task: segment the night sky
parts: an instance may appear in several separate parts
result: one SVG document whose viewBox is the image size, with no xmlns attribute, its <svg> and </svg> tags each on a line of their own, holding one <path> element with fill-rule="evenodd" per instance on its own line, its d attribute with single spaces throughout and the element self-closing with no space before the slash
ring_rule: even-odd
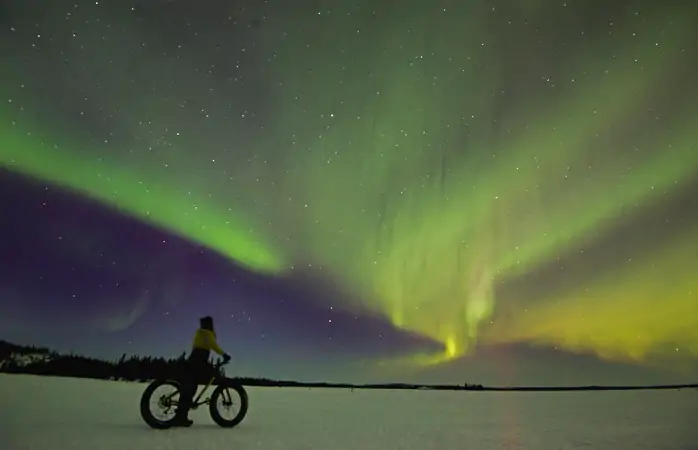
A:
<svg viewBox="0 0 698 450">
<path fill-rule="evenodd" d="M 156 0 L 65 1 L 1 0 L 0 19 L 0 339 L 111 358 L 126 353 L 173 356 L 187 350 L 200 315 L 215 317 L 221 345 L 233 355 L 237 374 L 311 380 L 370 380 L 550 384 L 696 381 L 698 364 L 698 18 L 688 1 L 474 0 L 470 1 Z"/>
</svg>

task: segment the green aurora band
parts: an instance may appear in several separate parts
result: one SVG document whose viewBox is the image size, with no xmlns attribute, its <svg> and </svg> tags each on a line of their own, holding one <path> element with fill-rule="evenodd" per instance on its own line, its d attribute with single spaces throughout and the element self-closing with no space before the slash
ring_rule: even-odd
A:
<svg viewBox="0 0 698 450">
<path fill-rule="evenodd" d="M 550 344 L 577 351 L 592 351 L 603 357 L 642 359 L 652 353 L 679 346 L 687 356 L 698 356 L 698 258 L 698 238 L 694 233 L 673 237 L 663 249 L 561 297 L 527 305 L 527 314 L 498 314 L 498 309 L 517 311 L 496 297 L 496 284 L 527 273 L 567 251 L 581 248 L 621 222 L 627 214 L 656 204 L 694 179 L 698 171 L 698 103 L 664 88 L 688 61 L 682 46 L 693 38 L 689 21 L 676 16 L 656 18 L 639 33 L 595 42 L 556 73 L 560 87 L 509 109 L 498 106 L 494 93 L 507 88 L 510 68 L 502 45 L 489 45 L 486 8 L 472 8 L 479 12 L 464 30 L 459 13 L 428 12 L 393 18 L 365 31 L 362 39 L 354 38 L 361 20 L 327 19 L 310 48 L 302 42 L 272 40 L 285 26 L 270 19 L 267 45 L 277 56 L 271 67 L 276 109 L 275 122 L 250 145 L 260 157 L 223 156 L 216 167 L 200 142 L 185 132 L 169 144 L 167 168 L 154 152 L 136 151 L 90 157 L 90 143 L 53 132 L 28 119 L 18 123 L 9 107 L 1 111 L 0 166 L 63 186 L 202 244 L 255 271 L 279 275 L 308 266 L 399 327 L 444 343 L 443 355 L 416 355 L 414 362 L 432 363 L 466 355 L 476 344 L 520 341 Z M 166 115 L 156 99 L 140 93 L 118 99 L 125 111 L 151 108 L 153 116 Z M 233 126 L 213 137 L 234 142 L 245 130 Z M 660 126 L 647 104 L 663 105 L 665 126 Z M 225 179 L 206 173 L 226 168 Z M 246 199 L 231 198 L 230 192 L 243 193 Z M 106 77 L 107 69 L 96 67 L 94 72 Z"/>
</svg>

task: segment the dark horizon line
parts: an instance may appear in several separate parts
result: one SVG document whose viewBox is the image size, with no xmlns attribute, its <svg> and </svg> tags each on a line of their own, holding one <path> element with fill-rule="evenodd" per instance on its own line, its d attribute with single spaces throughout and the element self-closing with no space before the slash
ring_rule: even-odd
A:
<svg viewBox="0 0 698 450">
<path fill-rule="evenodd" d="M 327 389 L 352 389 L 375 390 L 416 390 L 486 392 L 577 392 L 600 391 L 627 391 L 650 390 L 669 390 L 698 389 L 698 383 L 690 384 L 644 385 L 631 386 L 613 385 L 557 386 L 496 386 L 444 384 L 382 383 L 354 384 L 350 383 L 313 382 L 280 380 L 258 377 L 234 377 L 233 379 L 239 381 L 242 385 L 250 387 L 314 388 Z M 28 373 L 4 373 L 10 375 L 52 376 L 58 378 L 81 378 L 83 377 L 52 375 L 40 375 Z M 103 380 L 107 381 L 123 381 L 121 380 Z"/>
<path fill-rule="evenodd" d="M 345 388 L 358 389 L 386 389 L 399 390 L 406 389 L 417 390 L 421 389 L 428 390 L 459 390 L 463 391 L 518 392 L 589 391 L 616 391 L 639 390 L 667 390 L 698 389 L 698 383 L 692 384 L 639 385 L 633 386 L 609 385 L 550 386 L 497 386 L 445 384 L 420 384 L 395 382 L 358 384 L 348 383 L 309 382 L 282 380 L 268 380 L 287 387 Z M 266 379 L 241 377 L 240 380 L 251 381 L 243 383 L 248 386 L 271 386 L 265 383 L 256 384 L 253 380 L 264 380 Z"/>
<path fill-rule="evenodd" d="M 325 388 L 364 389 L 413 390 L 486 391 L 491 392 L 558 392 L 603 391 L 656 390 L 667 390 L 698 389 L 698 383 L 679 384 L 632 385 L 628 386 L 620 385 L 581 385 L 559 386 L 487 386 L 467 383 L 459 384 L 426 384 L 397 382 L 375 383 L 364 383 L 360 384 L 335 382 L 276 380 L 259 376 L 257 377 L 234 377 L 244 385 L 258 387 Z M 107 359 L 79 355 L 72 352 L 66 355 L 42 346 L 16 344 L 0 339 L 0 346 L 9 347 L 11 355 L 13 349 L 25 354 L 31 351 L 59 356 L 70 356 L 107 363 L 112 362 Z M 157 359 L 164 357 L 144 356 L 134 354 L 130 357 Z M 121 359 L 125 358 L 127 354 L 123 353 Z M 0 363 L 4 360 L 0 358 Z"/>
</svg>

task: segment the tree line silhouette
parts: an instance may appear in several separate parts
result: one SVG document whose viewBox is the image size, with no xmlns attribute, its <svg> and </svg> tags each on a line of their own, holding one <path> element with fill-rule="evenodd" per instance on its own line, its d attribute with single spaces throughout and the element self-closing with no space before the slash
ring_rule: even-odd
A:
<svg viewBox="0 0 698 450">
<path fill-rule="evenodd" d="M 126 381 L 143 383 L 163 378 L 180 380 L 186 358 L 185 352 L 176 358 L 154 357 L 122 354 L 117 360 L 105 360 L 73 354 L 62 354 L 43 347 L 29 346 L 21 346 L 0 340 L 0 372 L 14 374 L 22 374 Z M 367 384 L 359 385 L 347 383 L 302 382 L 264 378 L 238 377 L 237 381 L 246 386 L 293 387 L 320 387 L 378 389 L 415 389 L 424 388 L 446 390 L 462 389 L 473 390 L 483 389 L 482 385 L 439 385 L 425 386 L 401 383 L 381 384 Z M 202 384 L 209 380 L 200 380 Z"/>
<path fill-rule="evenodd" d="M 185 352 L 176 358 L 154 357 L 122 354 L 117 360 L 105 360 L 73 354 L 62 354 L 43 347 L 18 345 L 0 340 L 0 373 L 37 375 L 139 382 L 145 383 L 157 379 L 180 379 L 186 357 Z M 462 391 L 578 391 L 601 390 L 635 390 L 698 389 L 698 384 L 637 386 L 571 386 L 549 387 L 540 386 L 530 387 L 485 387 L 479 384 L 441 385 L 431 385 L 398 383 L 376 384 L 362 384 L 290 381 L 265 378 L 238 377 L 234 379 L 245 386 L 369 389 L 412 389 Z M 201 379 L 200 384 L 210 381 Z"/>
</svg>

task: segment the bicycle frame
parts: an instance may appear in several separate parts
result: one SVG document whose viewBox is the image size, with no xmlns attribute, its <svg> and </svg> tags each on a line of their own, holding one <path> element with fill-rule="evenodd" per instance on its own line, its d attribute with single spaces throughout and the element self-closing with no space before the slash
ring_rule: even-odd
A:
<svg viewBox="0 0 698 450">
<path fill-rule="evenodd" d="M 213 383 L 214 381 L 219 380 L 225 378 L 220 375 L 219 371 L 223 364 L 215 364 L 214 367 L 214 373 L 201 391 L 195 397 L 192 401 L 191 408 L 195 409 L 200 406 L 210 404 L 210 397 L 203 400 L 201 400 L 204 394 L 209 388 Z M 176 391 L 164 397 L 173 405 L 177 405 L 179 403 L 176 401 L 172 401 L 172 397 L 179 393 Z"/>
<path fill-rule="evenodd" d="M 210 397 L 203 400 L 201 400 L 204 394 L 212 384 L 217 377 L 213 376 L 207 383 L 204 387 L 192 401 L 192 409 L 196 409 L 199 406 L 205 405 L 210 403 Z"/>
</svg>

